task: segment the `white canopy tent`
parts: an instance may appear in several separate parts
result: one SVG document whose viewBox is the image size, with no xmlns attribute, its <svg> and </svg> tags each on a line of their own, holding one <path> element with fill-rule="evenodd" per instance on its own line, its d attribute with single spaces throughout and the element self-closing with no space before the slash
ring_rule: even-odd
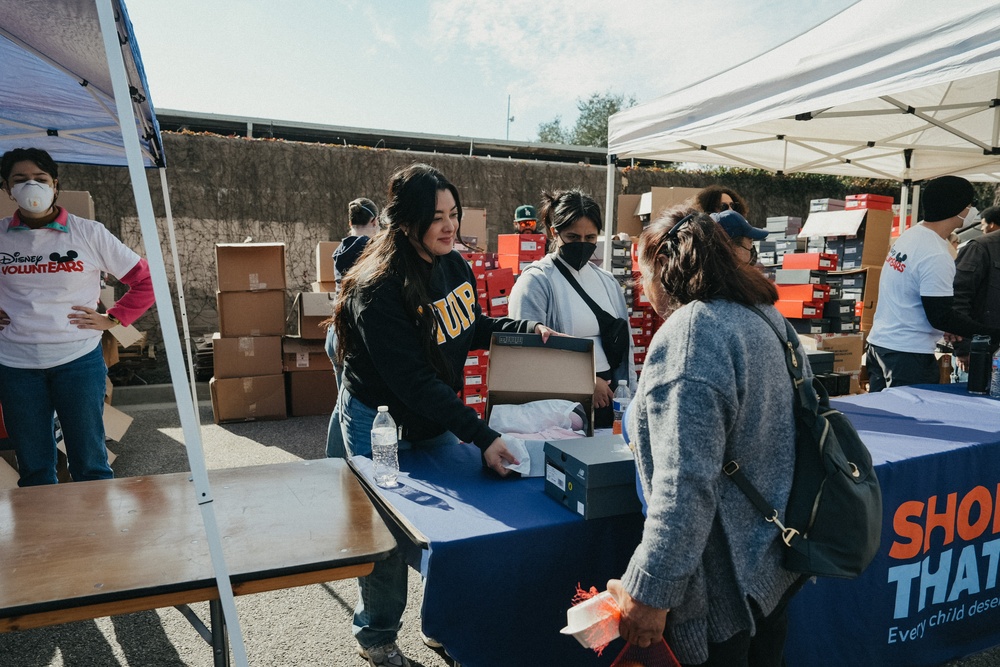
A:
<svg viewBox="0 0 1000 667">
<path fill-rule="evenodd" d="M 956 173 L 974 181 L 1000 182 L 1000 5 L 994 0 L 970 0 L 960 3 L 942 3 L 938 0 L 860 0 L 842 12 L 793 39 L 733 69 L 612 116 L 609 122 L 609 156 L 763 169 L 776 173 L 802 172 L 899 180 L 905 184 Z M 689 43 L 688 48 L 712 48 L 712 44 Z"/>
<path fill-rule="evenodd" d="M 57 161 L 129 167 L 146 256 L 150 266 L 158 313 L 193 480 L 193 494 L 202 511 L 216 579 L 237 665 L 248 663 L 216 521 L 203 453 L 194 389 L 193 363 L 189 386 L 184 371 L 184 361 L 144 166 L 159 168 L 173 254 L 178 300 L 184 315 L 183 292 L 171 219 L 162 145 L 138 49 L 123 0 L 0 0 L 0 154 L 15 147 L 45 148 Z"/>
</svg>

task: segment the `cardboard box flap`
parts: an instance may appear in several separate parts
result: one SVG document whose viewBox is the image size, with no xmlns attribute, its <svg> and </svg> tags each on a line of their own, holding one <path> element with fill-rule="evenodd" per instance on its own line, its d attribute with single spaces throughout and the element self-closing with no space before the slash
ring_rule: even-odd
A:
<svg viewBox="0 0 1000 667">
<path fill-rule="evenodd" d="M 333 313 L 333 303 L 335 294 L 327 292 L 302 292 L 297 295 L 296 299 L 299 304 L 301 315 L 305 317 L 316 317 L 329 318 Z"/>
<path fill-rule="evenodd" d="M 324 341 L 309 339 L 304 339 L 286 336 L 282 338 L 282 352 L 285 354 L 314 354 L 319 353 L 326 354 Z"/>
<path fill-rule="evenodd" d="M 563 397 L 576 396 L 593 397 L 595 374 L 593 350 L 593 340 L 580 338 L 553 336 L 544 345 L 539 334 L 494 333 L 491 341 L 488 385 L 492 394 L 497 392 L 541 394 L 555 394 Z"/>
<path fill-rule="evenodd" d="M 857 235 L 867 213 L 867 209 L 854 209 L 839 211 L 822 211 L 810 213 L 798 236 L 799 238 L 808 237 L 852 236 Z"/>
</svg>

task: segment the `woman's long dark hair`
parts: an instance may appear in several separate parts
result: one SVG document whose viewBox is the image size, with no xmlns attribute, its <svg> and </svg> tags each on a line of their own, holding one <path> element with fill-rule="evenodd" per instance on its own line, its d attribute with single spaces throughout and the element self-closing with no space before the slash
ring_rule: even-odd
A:
<svg viewBox="0 0 1000 667">
<path fill-rule="evenodd" d="M 750 306 L 761 304 L 772 305 L 777 299 L 776 287 L 756 268 L 749 266 L 735 255 L 732 243 L 722 227 L 707 214 L 680 205 L 665 212 L 642 232 L 639 243 L 640 264 L 644 270 L 655 270 L 657 259 L 662 257 L 658 279 L 669 297 L 678 307 L 694 301 L 706 301 L 722 298 Z M 689 215 L 689 219 L 674 230 L 675 225 Z"/>
<path fill-rule="evenodd" d="M 358 333 L 354 331 L 355 323 L 350 316 L 348 304 L 354 299 L 370 299 L 375 288 L 386 280 L 395 278 L 401 280 L 405 313 L 417 326 L 422 347 L 438 374 L 449 382 L 453 374 L 437 344 L 437 319 L 428 294 L 428 270 L 425 261 L 418 255 L 414 243 L 423 247 L 423 238 L 434 219 L 439 191 L 446 190 L 453 195 L 461 222 L 462 208 L 457 188 L 438 170 L 425 164 L 414 164 L 396 172 L 390 177 L 387 204 L 382 213 L 382 221 L 387 227 L 367 243 L 361 257 L 343 279 L 334 315 L 334 324 L 338 340 L 337 360 L 340 364 L 357 347 Z M 437 257 L 427 251 L 435 263 Z M 456 236 L 460 239 L 460 223 Z"/>
</svg>

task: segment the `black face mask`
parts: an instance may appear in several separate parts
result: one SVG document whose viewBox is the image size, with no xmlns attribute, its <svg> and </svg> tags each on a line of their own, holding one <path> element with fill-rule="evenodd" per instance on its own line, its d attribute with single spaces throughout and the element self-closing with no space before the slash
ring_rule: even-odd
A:
<svg viewBox="0 0 1000 667">
<path fill-rule="evenodd" d="M 569 266 L 578 271 L 584 267 L 593 255 L 597 248 L 597 243 L 579 242 L 563 243 L 558 249 L 557 253 Z"/>
</svg>

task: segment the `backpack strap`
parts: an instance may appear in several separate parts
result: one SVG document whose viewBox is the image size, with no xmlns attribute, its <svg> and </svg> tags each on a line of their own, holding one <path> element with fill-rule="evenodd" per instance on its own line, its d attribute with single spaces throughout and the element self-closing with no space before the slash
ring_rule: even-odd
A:
<svg viewBox="0 0 1000 667">
<path fill-rule="evenodd" d="M 794 410 L 796 414 L 801 414 L 815 404 L 816 399 L 812 384 L 804 380 L 804 363 L 798 352 L 796 345 L 798 338 L 790 323 L 785 318 L 786 335 L 782 336 L 778 328 L 765 314 L 755 307 L 747 308 L 760 317 L 774 332 L 785 351 L 786 366 L 793 384 L 795 400 Z M 772 522 L 781 530 L 782 538 L 786 545 L 791 546 L 793 540 L 799 533 L 796 529 L 785 527 L 780 520 L 778 510 L 764 498 L 742 471 L 736 460 L 731 460 L 723 466 L 723 471 L 736 484 L 768 522 Z"/>
<path fill-rule="evenodd" d="M 554 257 L 553 262 L 557 268 L 576 291 L 597 317 L 600 321 L 601 315 L 611 315 L 605 311 L 588 295 L 569 270 L 558 257 Z"/>
</svg>

